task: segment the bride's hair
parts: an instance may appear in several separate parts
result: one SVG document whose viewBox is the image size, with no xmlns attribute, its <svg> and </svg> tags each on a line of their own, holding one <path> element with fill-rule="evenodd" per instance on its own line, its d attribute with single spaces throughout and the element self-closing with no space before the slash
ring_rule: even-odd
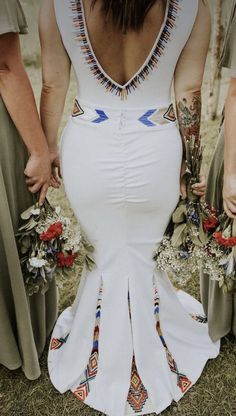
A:
<svg viewBox="0 0 236 416">
<path fill-rule="evenodd" d="M 142 27 L 146 16 L 149 11 L 153 5 L 157 0 L 102 0 L 102 8 L 105 15 L 113 21 L 114 25 L 125 33 L 129 30 L 140 30 Z M 98 0 L 93 0 L 92 5 L 93 7 Z"/>
</svg>

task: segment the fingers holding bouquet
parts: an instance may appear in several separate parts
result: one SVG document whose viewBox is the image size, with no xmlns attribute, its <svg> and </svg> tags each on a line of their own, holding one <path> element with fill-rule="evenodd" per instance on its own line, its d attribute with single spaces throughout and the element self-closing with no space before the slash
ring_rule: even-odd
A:
<svg viewBox="0 0 236 416">
<path fill-rule="evenodd" d="M 192 190 L 194 194 L 200 197 L 200 198 L 205 196 L 206 188 L 206 176 L 202 171 L 199 178 L 200 182 L 196 183 L 192 185 Z"/>
<path fill-rule="evenodd" d="M 199 181 L 191 185 L 191 187 L 192 193 L 202 199 L 205 195 L 206 189 L 206 176 L 205 174 L 202 170 L 199 176 Z M 184 160 L 182 163 L 181 171 L 180 190 L 181 195 L 182 199 L 186 199 L 187 197 L 187 190 L 186 171 L 186 163 Z"/>
<path fill-rule="evenodd" d="M 59 152 L 56 150 L 52 152 L 46 152 L 38 154 L 31 154 L 28 161 L 24 172 L 26 179 L 26 183 L 28 188 L 31 193 L 35 194 L 39 192 L 39 204 L 42 205 L 45 200 L 49 186 L 56 188 L 60 188 L 61 182 L 60 163 Z"/>
<path fill-rule="evenodd" d="M 56 188 L 60 187 L 62 178 L 60 164 L 60 157 L 58 148 L 57 148 L 50 150 L 50 158 L 52 171 L 51 173 L 50 186 Z"/>
<path fill-rule="evenodd" d="M 39 202 L 41 205 L 44 202 L 49 185 L 51 174 L 51 166 L 49 154 L 48 152 L 37 154 L 31 154 L 27 163 L 24 173 L 26 177 L 26 183 L 30 192 L 34 194 L 40 191 Z"/>
</svg>

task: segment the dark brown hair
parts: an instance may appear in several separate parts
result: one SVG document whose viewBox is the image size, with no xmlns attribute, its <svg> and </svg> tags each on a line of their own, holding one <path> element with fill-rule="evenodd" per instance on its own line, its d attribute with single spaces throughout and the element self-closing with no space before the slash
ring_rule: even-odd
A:
<svg viewBox="0 0 236 416">
<path fill-rule="evenodd" d="M 153 5 L 157 0 L 102 0 L 102 7 L 103 11 L 107 18 L 112 19 L 114 25 L 125 33 L 129 30 L 140 30 L 144 23 L 145 18 L 147 14 Z M 93 7 L 98 0 L 93 0 L 92 7 Z"/>
</svg>

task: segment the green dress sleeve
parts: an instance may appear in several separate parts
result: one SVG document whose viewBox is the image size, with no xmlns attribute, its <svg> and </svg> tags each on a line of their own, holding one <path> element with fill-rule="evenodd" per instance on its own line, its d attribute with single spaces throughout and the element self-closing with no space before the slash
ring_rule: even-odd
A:
<svg viewBox="0 0 236 416">
<path fill-rule="evenodd" d="M 227 29 L 221 58 L 220 62 L 220 66 L 223 67 L 229 68 L 231 71 L 231 76 L 236 77 L 236 0 L 234 0 L 232 6 L 231 14 L 230 17 Z"/>
<path fill-rule="evenodd" d="M 11 32 L 15 33 L 24 34 L 28 33 L 28 29 L 26 19 L 21 5 L 19 0 L 0 0 L 0 35 Z"/>
</svg>

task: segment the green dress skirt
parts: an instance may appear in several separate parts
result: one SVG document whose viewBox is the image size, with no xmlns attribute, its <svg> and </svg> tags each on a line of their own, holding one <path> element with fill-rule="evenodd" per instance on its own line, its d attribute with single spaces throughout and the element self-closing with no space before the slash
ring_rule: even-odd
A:
<svg viewBox="0 0 236 416">
<path fill-rule="evenodd" d="M 224 294 L 218 283 L 210 280 L 208 275 L 202 273 L 201 278 L 201 297 L 203 305 L 209 321 L 209 333 L 213 341 L 215 341 L 232 331 L 236 336 L 236 294 Z M 222 194 L 223 186 L 224 164 L 224 126 L 222 126 L 210 168 L 208 182 L 207 186 L 206 201 L 222 213 L 223 205 Z M 231 77 L 236 77 L 236 0 L 233 0 L 230 17 L 227 29 L 220 65 L 229 69 Z"/>
<path fill-rule="evenodd" d="M 222 289 L 219 288 L 219 283 L 209 279 L 208 275 L 201 273 L 201 297 L 204 309 L 208 317 L 209 333 L 213 341 L 215 341 L 226 335 L 232 331 L 236 336 L 236 295 L 223 293 Z M 222 126 L 210 168 L 208 182 L 207 186 L 206 201 L 222 213 L 223 209 L 223 202 L 222 195 L 223 185 L 224 163 L 223 157 L 224 153 L 224 127 Z"/>
<path fill-rule="evenodd" d="M 25 290 L 15 239 L 15 234 L 19 225 L 20 213 L 32 204 L 32 196 L 28 191 L 25 183 L 24 170 L 27 159 L 27 151 L 1 99 L 0 100 L 0 363 L 13 371 L 21 366 L 27 378 L 34 379 L 40 376 L 39 357 L 44 349 L 47 337 L 52 329 L 57 315 L 57 293 L 54 281 L 46 295 L 39 294 L 28 297 Z"/>
</svg>

